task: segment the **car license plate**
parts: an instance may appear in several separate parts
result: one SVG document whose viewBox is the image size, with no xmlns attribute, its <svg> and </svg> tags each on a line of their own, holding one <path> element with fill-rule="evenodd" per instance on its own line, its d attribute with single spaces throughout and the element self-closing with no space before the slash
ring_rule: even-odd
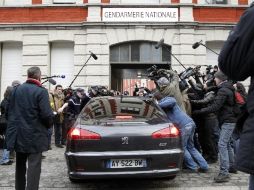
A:
<svg viewBox="0 0 254 190">
<path fill-rule="evenodd" d="M 133 168 L 138 167 L 136 168 L 146 167 L 147 165 L 146 160 L 144 159 L 110 159 L 107 164 L 107 168 Z"/>
</svg>

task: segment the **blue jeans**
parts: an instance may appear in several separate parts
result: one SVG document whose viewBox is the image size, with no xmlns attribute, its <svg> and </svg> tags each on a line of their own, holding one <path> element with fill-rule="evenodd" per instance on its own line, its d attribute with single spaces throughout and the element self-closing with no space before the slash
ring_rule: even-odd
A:
<svg viewBox="0 0 254 190">
<path fill-rule="evenodd" d="M 235 123 L 223 123 L 221 127 L 219 143 L 218 144 L 219 151 L 220 165 L 220 173 L 227 175 L 229 167 L 233 166 L 234 164 L 234 151 L 231 145 L 231 138 L 233 131 L 235 127 Z"/>
<path fill-rule="evenodd" d="M 206 161 L 200 153 L 194 146 L 194 142 L 193 137 L 194 137 L 195 127 L 196 127 L 194 122 L 191 122 L 183 127 L 181 130 L 182 140 L 184 152 L 184 160 L 186 167 L 190 168 L 188 169 L 196 170 L 200 167 L 202 169 L 207 170 L 209 166 L 208 165 Z"/>
<path fill-rule="evenodd" d="M 254 190 L 254 175 L 250 174 L 249 181 L 249 190 Z"/>
<path fill-rule="evenodd" d="M 2 158 L 0 161 L 0 165 L 3 164 L 8 163 L 10 160 L 9 161 L 10 151 L 6 150 L 8 149 L 3 149 L 3 153 Z"/>
</svg>

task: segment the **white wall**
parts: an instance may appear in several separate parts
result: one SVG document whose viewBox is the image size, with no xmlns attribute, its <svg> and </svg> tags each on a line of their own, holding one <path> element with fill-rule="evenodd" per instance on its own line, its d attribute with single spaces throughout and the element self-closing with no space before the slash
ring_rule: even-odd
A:
<svg viewBox="0 0 254 190">
<path fill-rule="evenodd" d="M 22 81 L 22 43 L 20 42 L 6 42 L 2 44 L 2 49 L 1 72 L 1 100 L 3 97 L 3 95 L 7 87 L 7 86 L 11 86 L 12 81 L 17 80 Z"/>
</svg>

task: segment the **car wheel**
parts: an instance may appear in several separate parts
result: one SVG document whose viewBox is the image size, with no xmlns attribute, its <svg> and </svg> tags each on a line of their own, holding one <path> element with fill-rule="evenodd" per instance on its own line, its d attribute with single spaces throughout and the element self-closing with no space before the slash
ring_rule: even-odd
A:
<svg viewBox="0 0 254 190">
<path fill-rule="evenodd" d="M 172 175 L 174 176 L 168 176 L 167 179 L 172 180 L 176 178 L 176 175 Z"/>
<path fill-rule="evenodd" d="M 81 181 L 78 179 L 73 178 L 69 177 L 69 180 L 73 183 L 77 183 Z"/>
</svg>

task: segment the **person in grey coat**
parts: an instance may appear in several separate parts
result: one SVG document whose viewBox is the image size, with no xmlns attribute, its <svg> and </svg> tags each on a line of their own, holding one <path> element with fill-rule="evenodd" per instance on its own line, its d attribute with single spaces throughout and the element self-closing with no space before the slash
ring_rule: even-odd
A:
<svg viewBox="0 0 254 190">
<path fill-rule="evenodd" d="M 8 110 L 8 119 L 6 135 L 7 150 L 16 150 L 16 163 L 15 186 L 15 190 L 36 190 L 39 188 L 39 184 L 41 169 L 42 152 L 48 150 L 47 128 L 51 126 L 53 122 L 53 113 L 50 106 L 48 93 L 46 89 L 42 87 L 40 80 L 41 80 L 41 72 L 39 67 L 30 67 L 27 72 L 28 78 L 25 83 L 14 88 L 12 92 L 7 110 Z"/>
</svg>

